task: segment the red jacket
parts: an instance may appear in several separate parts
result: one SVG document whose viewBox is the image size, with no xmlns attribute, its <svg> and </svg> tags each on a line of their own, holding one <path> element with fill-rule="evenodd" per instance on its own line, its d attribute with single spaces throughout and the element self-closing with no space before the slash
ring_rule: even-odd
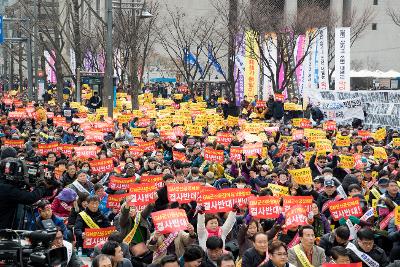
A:
<svg viewBox="0 0 400 267">
<path fill-rule="evenodd" d="M 53 214 L 59 217 L 68 217 L 70 213 L 73 203 L 69 204 L 66 203 L 62 201 L 57 198 L 55 198 L 51 206 Z"/>
</svg>

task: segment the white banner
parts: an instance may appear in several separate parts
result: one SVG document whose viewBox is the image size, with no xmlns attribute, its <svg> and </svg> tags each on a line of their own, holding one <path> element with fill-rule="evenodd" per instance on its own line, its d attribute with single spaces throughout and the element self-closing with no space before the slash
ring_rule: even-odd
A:
<svg viewBox="0 0 400 267">
<path fill-rule="evenodd" d="M 329 90 L 328 64 L 328 31 L 327 27 L 319 28 L 318 35 L 317 43 L 318 47 L 318 72 L 319 84 L 318 88 L 321 90 Z"/>
<path fill-rule="evenodd" d="M 264 71 L 263 82 L 264 80 L 263 87 L 263 100 L 267 100 L 270 95 L 274 95 L 273 87 L 273 83 L 271 79 L 267 77 L 274 77 L 275 81 L 276 82 L 277 48 L 277 37 L 275 33 L 269 33 L 265 35 L 264 49 L 263 47 L 264 53 L 265 58 L 266 56 L 267 62 L 264 62 L 263 71 Z M 266 66 L 269 65 L 269 68 Z"/>
<path fill-rule="evenodd" d="M 350 91 L 350 29 L 348 26 L 343 28 L 336 28 L 335 31 L 335 90 L 340 91 Z"/>
<path fill-rule="evenodd" d="M 336 102 L 361 99 L 362 106 L 365 111 L 365 116 L 364 125 L 373 129 L 386 126 L 398 129 L 400 126 L 400 91 L 391 91 L 387 90 L 383 91 L 370 91 L 366 90 L 346 92 L 312 90 L 308 95 L 309 100 L 313 103 L 318 105 L 319 101 L 327 101 Z"/>
<path fill-rule="evenodd" d="M 74 49 L 70 48 L 70 67 L 73 75 L 76 75 L 76 58 Z"/>
</svg>

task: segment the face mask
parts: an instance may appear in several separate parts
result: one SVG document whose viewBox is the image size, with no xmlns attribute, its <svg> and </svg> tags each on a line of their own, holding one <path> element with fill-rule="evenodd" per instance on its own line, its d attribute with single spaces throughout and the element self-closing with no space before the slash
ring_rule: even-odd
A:
<svg viewBox="0 0 400 267">
<path fill-rule="evenodd" d="M 162 171 L 162 169 L 160 168 L 156 168 L 156 172 L 159 173 L 163 172 Z"/>
<path fill-rule="evenodd" d="M 89 168 L 87 167 L 83 167 L 82 170 L 84 172 L 88 172 L 89 170 Z"/>
<path fill-rule="evenodd" d="M 243 189 L 245 186 L 245 184 L 237 184 L 237 188 L 239 188 Z"/>
<path fill-rule="evenodd" d="M 380 190 L 382 194 L 386 193 L 387 189 L 385 188 L 379 188 L 379 190 Z"/>
</svg>

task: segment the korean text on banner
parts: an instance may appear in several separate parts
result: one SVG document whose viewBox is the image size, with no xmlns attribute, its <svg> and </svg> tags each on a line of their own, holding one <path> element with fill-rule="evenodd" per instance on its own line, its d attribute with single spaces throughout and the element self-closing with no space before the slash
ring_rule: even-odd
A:
<svg viewBox="0 0 400 267">
<path fill-rule="evenodd" d="M 94 174 L 103 173 L 107 173 L 113 171 L 114 169 L 113 159 L 111 158 L 108 158 L 104 159 L 93 160 L 90 162 L 91 172 Z"/>
<path fill-rule="evenodd" d="M 292 170 L 289 170 L 289 172 L 292 177 L 297 184 L 302 185 L 310 185 L 312 184 L 312 180 L 311 169 L 308 167 L 305 168 Z"/>
<path fill-rule="evenodd" d="M 167 184 L 168 198 L 169 202 L 177 202 L 181 204 L 186 203 L 197 200 L 200 194 L 201 183 L 200 185 L 200 183 L 182 183 L 176 184 L 172 183 L 174 184 Z"/>
<path fill-rule="evenodd" d="M 394 217 L 394 222 L 396 226 L 400 226 L 400 206 L 396 206 L 395 208 Z"/>
<path fill-rule="evenodd" d="M 252 31 L 245 31 L 245 40 L 247 49 L 245 51 L 245 64 L 244 89 L 244 93 L 249 99 L 253 100 L 254 96 L 258 94 L 259 73 L 259 69 L 258 62 L 256 59 L 259 55 L 259 47 L 257 41 L 256 33 Z"/>
<path fill-rule="evenodd" d="M 346 219 L 348 219 L 352 215 L 357 217 L 362 216 L 362 212 L 359 201 L 359 198 L 351 198 L 343 200 L 330 202 L 329 209 L 334 220 L 337 221 L 344 217 Z"/>
<path fill-rule="evenodd" d="M 288 229 L 303 225 L 307 225 L 308 224 L 307 219 L 307 210 L 305 207 L 301 206 L 295 206 L 293 207 L 285 213 L 286 221 L 286 228 Z"/>
<path fill-rule="evenodd" d="M 224 161 L 224 157 L 223 150 L 216 150 L 209 147 L 206 147 L 204 150 L 204 160 L 206 160 L 212 162 L 223 163 Z"/>
<path fill-rule="evenodd" d="M 285 212 L 293 207 L 298 205 L 304 207 L 305 207 L 308 212 L 311 211 L 313 199 L 312 196 L 283 196 L 283 208 L 284 206 L 283 212 Z"/>
<path fill-rule="evenodd" d="M 109 187 L 113 190 L 126 190 L 130 188 L 130 185 L 134 183 L 136 179 L 132 178 L 125 178 L 113 176 L 111 176 L 110 179 L 109 183 Z"/>
<path fill-rule="evenodd" d="M 280 205 L 280 199 L 279 197 L 271 196 L 263 196 L 259 197 L 249 197 L 248 202 L 249 200 L 249 211 L 252 217 L 264 219 L 273 219 L 278 218 L 281 212 Z"/>
<path fill-rule="evenodd" d="M 131 206 L 137 206 L 150 204 L 155 202 L 155 197 L 157 188 L 156 187 L 154 183 L 144 183 L 140 184 L 131 184 L 130 189 L 130 194 L 132 197 L 131 201 L 129 201 L 128 205 Z"/>
<path fill-rule="evenodd" d="M 157 212 L 153 212 L 151 215 L 156 231 L 160 232 L 162 234 L 166 234 L 183 230 L 186 230 L 189 223 L 187 218 L 186 211 L 182 209 L 167 209 Z"/>
<path fill-rule="evenodd" d="M 267 187 L 268 188 L 271 190 L 274 196 L 283 196 L 288 195 L 288 187 L 274 184 L 270 183 L 269 183 Z"/>
<path fill-rule="evenodd" d="M 106 207 L 109 208 L 119 208 L 120 206 L 121 201 L 129 195 L 130 194 L 126 193 L 124 194 L 109 194 L 107 197 L 107 202 Z"/>
<path fill-rule="evenodd" d="M 340 91 L 350 91 L 350 36 L 350 27 L 344 27 L 342 28 L 336 28 L 335 31 L 335 90 Z"/>
<path fill-rule="evenodd" d="M 234 204 L 238 204 L 240 208 L 246 206 L 248 202 L 248 198 L 251 194 L 251 190 L 247 188 L 243 189 L 232 188 L 230 189 L 203 191 L 201 191 L 201 202 L 205 209 L 206 213 L 210 213 L 225 212 L 231 211 L 234 205 Z"/>
<path fill-rule="evenodd" d="M 346 264 L 330 263 L 326 263 L 322 264 L 322 267 L 361 267 L 363 266 L 362 262 L 357 262 L 359 263 L 350 263 Z"/>
<path fill-rule="evenodd" d="M 140 182 L 143 183 L 153 183 L 155 184 L 157 188 L 162 188 L 164 185 L 163 179 L 163 175 L 161 174 L 157 175 L 142 175 L 140 179 Z"/>
<path fill-rule="evenodd" d="M 328 31 L 327 27 L 323 27 L 323 28 L 318 29 L 317 43 L 318 57 L 318 73 L 319 87 L 317 87 L 321 90 L 329 90 L 328 63 Z"/>
<path fill-rule="evenodd" d="M 277 57 L 277 37 L 275 33 L 267 33 L 265 36 L 265 41 L 263 50 L 267 59 L 264 63 L 264 72 L 263 95 L 263 100 L 267 100 L 269 96 L 271 96 L 274 94 L 273 85 L 271 77 L 276 77 L 276 73 L 277 69 L 276 67 Z"/>
<path fill-rule="evenodd" d="M 112 227 L 94 229 L 88 228 L 86 228 L 84 232 L 85 234 L 85 239 L 83 245 L 84 248 L 93 248 L 98 244 L 102 242 L 107 240 L 111 233 L 112 233 L 116 231 L 116 227 L 114 226 L 110 226 Z"/>
</svg>

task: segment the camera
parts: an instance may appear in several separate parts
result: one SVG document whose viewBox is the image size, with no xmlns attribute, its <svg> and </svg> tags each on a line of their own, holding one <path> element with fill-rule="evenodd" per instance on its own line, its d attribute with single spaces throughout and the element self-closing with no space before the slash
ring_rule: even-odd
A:
<svg viewBox="0 0 400 267">
<path fill-rule="evenodd" d="M 68 259 L 66 247 L 50 248 L 52 243 L 56 236 L 57 229 L 51 219 L 43 221 L 43 223 L 45 230 L 29 231 L 4 229 L 0 231 L 0 264 L 3 266 L 22 267 L 29 266 L 55 266 L 67 263 Z M 26 238 L 23 241 L 22 238 Z"/>
<path fill-rule="evenodd" d="M 29 163 L 25 163 L 23 159 L 13 158 L 4 158 L 0 163 L 0 178 L 2 178 L 7 182 L 17 186 L 21 188 L 37 187 L 42 186 L 46 183 L 54 187 L 58 187 L 61 185 L 54 178 L 54 166 L 47 165 L 37 162 Z"/>
</svg>

